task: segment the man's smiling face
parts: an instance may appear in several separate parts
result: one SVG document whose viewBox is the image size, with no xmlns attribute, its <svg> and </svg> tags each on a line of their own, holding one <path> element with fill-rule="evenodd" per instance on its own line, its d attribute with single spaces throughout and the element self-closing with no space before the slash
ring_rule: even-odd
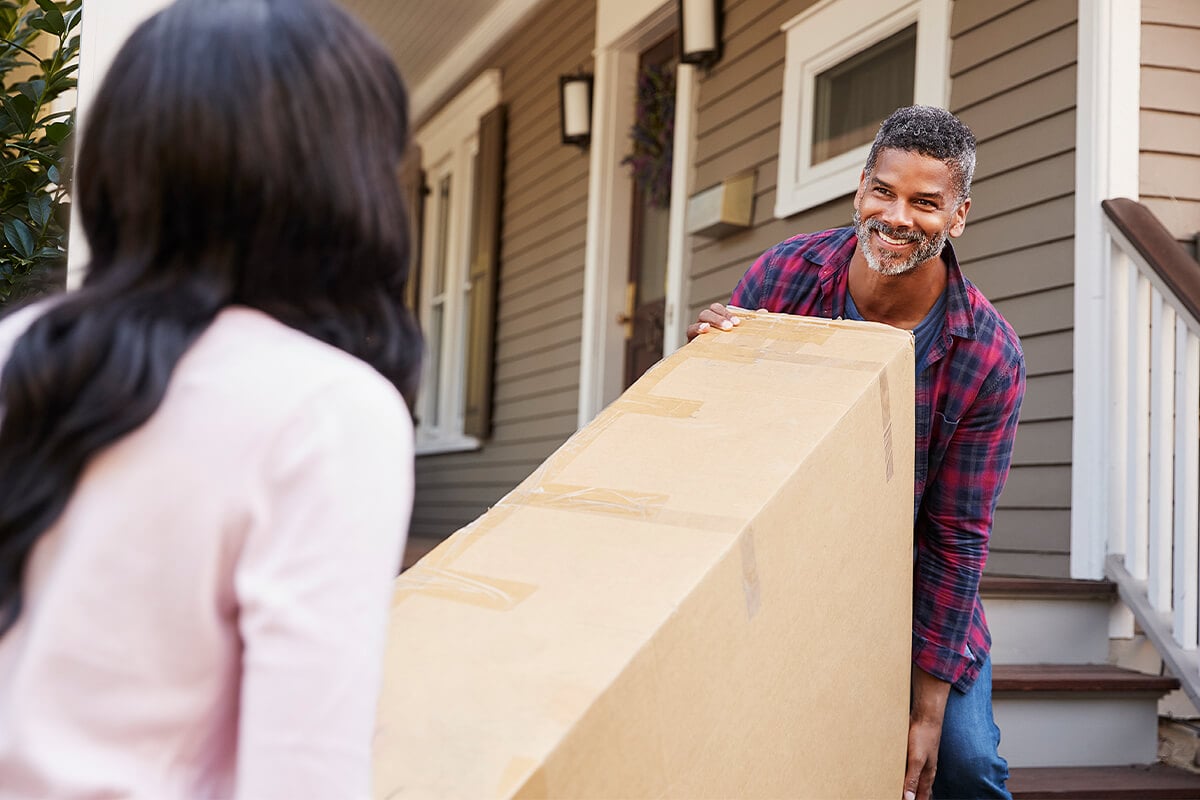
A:
<svg viewBox="0 0 1200 800">
<path fill-rule="evenodd" d="M 881 151 L 871 174 L 863 173 L 855 199 L 854 224 L 860 250 L 872 270 L 886 276 L 901 275 L 939 256 L 947 238 L 961 236 L 970 204 L 969 197 L 960 201 L 958 184 L 950 167 L 945 162 L 910 151 L 887 149 Z"/>
</svg>

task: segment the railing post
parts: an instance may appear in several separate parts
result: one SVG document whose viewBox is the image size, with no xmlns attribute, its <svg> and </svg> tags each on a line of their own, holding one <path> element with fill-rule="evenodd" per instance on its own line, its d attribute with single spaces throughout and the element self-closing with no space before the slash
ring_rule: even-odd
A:
<svg viewBox="0 0 1200 800">
<path fill-rule="evenodd" d="M 1152 609 L 1167 612 L 1171 610 L 1173 500 L 1174 398 L 1175 311 L 1155 289 L 1152 293 L 1151 334 L 1151 380 L 1148 534 L 1148 596 Z"/>
<path fill-rule="evenodd" d="M 1131 383 L 1130 348 L 1130 303 L 1136 292 L 1137 269 L 1115 243 L 1110 240 L 1111 262 L 1112 321 L 1109 334 L 1112 361 L 1109 421 L 1107 434 L 1110 438 L 1109 453 L 1109 514 L 1107 522 L 1107 554 L 1125 554 L 1130 481 L 1129 474 L 1130 387 Z"/>
<path fill-rule="evenodd" d="M 1184 319 L 1178 318 L 1176 322 L 1176 401 L 1175 470 L 1174 598 L 1173 632 L 1176 643 L 1187 650 L 1197 648 L 1198 587 L 1198 541 L 1200 537 L 1200 390 L 1200 339 L 1190 332 Z"/>
<path fill-rule="evenodd" d="M 1143 580 L 1147 578 L 1149 423 L 1149 377 L 1150 297 L 1151 287 L 1148 279 L 1133 269 L 1131 278 L 1135 288 L 1130 294 L 1130 360 L 1128 446 L 1130 463 L 1127 513 L 1125 560 L 1126 569 L 1136 579 Z"/>
</svg>

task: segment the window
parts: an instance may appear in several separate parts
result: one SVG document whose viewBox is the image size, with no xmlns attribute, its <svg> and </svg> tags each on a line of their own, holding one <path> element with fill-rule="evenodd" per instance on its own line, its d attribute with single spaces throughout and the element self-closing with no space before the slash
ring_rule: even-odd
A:
<svg viewBox="0 0 1200 800">
<path fill-rule="evenodd" d="M 489 422 L 497 234 L 498 230 L 499 161 L 502 151 L 502 112 L 498 71 L 487 71 L 416 132 L 426 190 L 421 237 L 417 308 L 426 341 L 426 359 L 416 411 L 418 455 L 476 449 L 487 432 Z"/>
<path fill-rule="evenodd" d="M 881 0 L 867 5 L 853 0 L 824 0 L 783 25 L 787 48 L 783 96 L 776 217 L 783 218 L 848 194 L 855 188 L 870 145 L 880 122 L 896 108 L 915 103 L 944 107 L 948 92 L 949 0 Z"/>
</svg>

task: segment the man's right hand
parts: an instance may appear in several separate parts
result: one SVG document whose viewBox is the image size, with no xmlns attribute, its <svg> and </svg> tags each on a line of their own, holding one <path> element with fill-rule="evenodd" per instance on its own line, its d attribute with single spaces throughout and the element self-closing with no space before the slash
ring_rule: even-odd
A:
<svg viewBox="0 0 1200 800">
<path fill-rule="evenodd" d="M 699 335 L 714 329 L 729 330 L 740 323 L 740 318 L 734 314 L 731 309 L 719 303 L 713 303 L 710 307 L 701 311 L 696 322 L 687 328 L 686 335 L 689 342 Z"/>
</svg>

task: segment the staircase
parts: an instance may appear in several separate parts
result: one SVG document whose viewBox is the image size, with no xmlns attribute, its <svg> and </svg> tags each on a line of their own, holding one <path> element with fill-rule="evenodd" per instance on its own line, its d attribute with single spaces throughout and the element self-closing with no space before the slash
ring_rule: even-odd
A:
<svg viewBox="0 0 1200 800">
<path fill-rule="evenodd" d="M 1127 670 L 1110 663 L 1109 620 L 1118 592 L 1108 581 L 1082 581 L 984 576 L 981 589 L 993 639 L 993 700 L 995 719 L 1002 732 L 1000 752 L 1010 762 L 1010 787 L 1015 800 L 1038 798 L 1127 798 L 1131 800 L 1154 800 L 1158 798 L 1200 798 L 1200 775 L 1158 763 L 1158 700 L 1180 686 L 1175 678 Z"/>
</svg>

